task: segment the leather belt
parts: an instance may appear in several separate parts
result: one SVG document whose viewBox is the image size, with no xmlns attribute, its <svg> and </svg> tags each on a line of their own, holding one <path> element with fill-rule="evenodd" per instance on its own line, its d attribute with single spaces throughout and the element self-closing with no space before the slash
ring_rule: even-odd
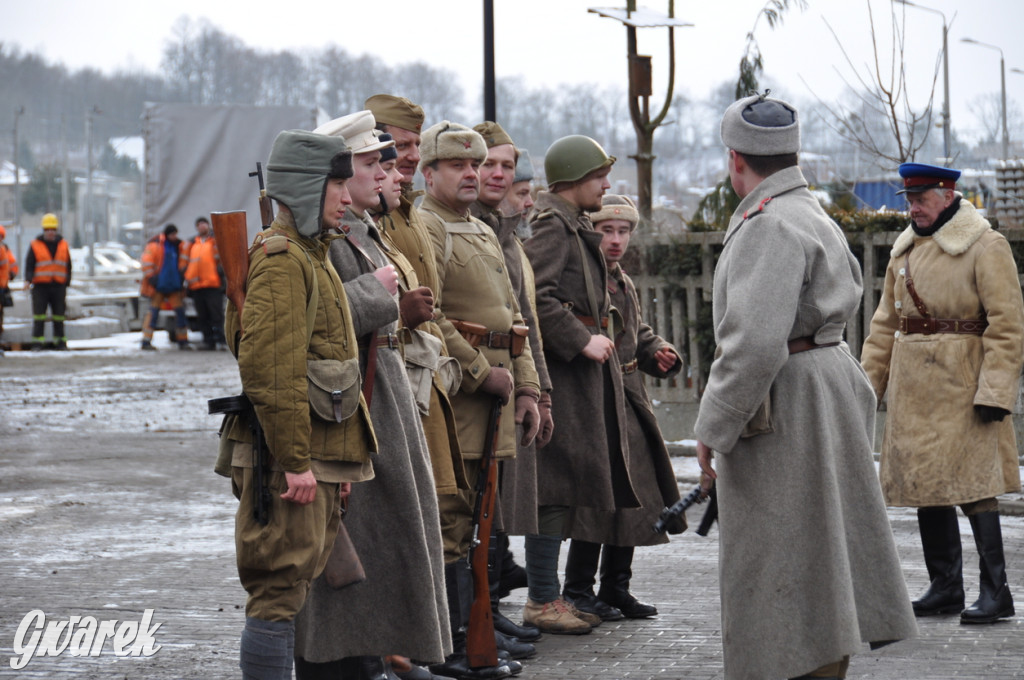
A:
<svg viewBox="0 0 1024 680">
<path fill-rule="evenodd" d="M 620 366 L 622 374 L 627 375 L 636 372 L 638 369 L 638 361 L 635 357 L 634 359 L 627 363 Z"/>
<path fill-rule="evenodd" d="M 511 356 L 515 358 L 522 354 L 525 343 L 517 342 L 518 336 L 511 332 L 489 331 L 481 324 L 456 320 L 451 320 L 452 326 L 474 347 L 481 345 L 494 349 L 505 349 L 510 351 Z"/>
<path fill-rule="evenodd" d="M 368 341 L 359 343 L 360 347 L 367 350 L 371 345 L 374 347 L 384 347 L 389 349 L 398 350 L 401 346 L 398 335 L 391 333 L 383 333 Z"/>
<path fill-rule="evenodd" d="M 788 350 L 790 355 L 819 348 L 838 346 L 840 342 L 836 342 L 820 344 L 815 342 L 813 336 L 805 336 L 788 340 Z"/>
<path fill-rule="evenodd" d="M 900 316 L 899 321 L 899 332 L 906 334 L 924 334 L 945 333 L 975 335 L 982 335 L 988 326 L 987 319 L 953 319 L 915 318 Z"/>
<path fill-rule="evenodd" d="M 577 314 L 576 315 L 580 322 L 587 326 L 596 327 L 596 323 L 594 317 Z M 600 317 L 600 328 L 604 329 L 608 328 L 609 321 L 608 317 Z"/>
</svg>

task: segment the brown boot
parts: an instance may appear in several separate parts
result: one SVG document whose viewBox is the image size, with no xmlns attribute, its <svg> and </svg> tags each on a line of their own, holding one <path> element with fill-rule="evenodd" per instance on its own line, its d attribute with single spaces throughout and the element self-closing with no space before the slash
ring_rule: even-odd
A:
<svg viewBox="0 0 1024 680">
<path fill-rule="evenodd" d="M 577 635 L 590 633 L 593 628 L 590 624 L 574 615 L 569 606 L 561 597 L 549 603 L 538 603 L 528 598 L 523 614 L 523 623 L 535 626 L 542 631 L 557 634 L 568 634 Z"/>
</svg>

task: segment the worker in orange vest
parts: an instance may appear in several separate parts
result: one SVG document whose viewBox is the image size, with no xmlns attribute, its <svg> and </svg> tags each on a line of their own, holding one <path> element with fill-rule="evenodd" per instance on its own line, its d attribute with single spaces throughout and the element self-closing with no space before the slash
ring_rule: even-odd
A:
<svg viewBox="0 0 1024 680">
<path fill-rule="evenodd" d="M 33 322 L 32 335 L 32 350 L 42 350 L 46 341 L 44 331 L 48 308 L 53 324 L 53 346 L 59 350 L 67 350 L 67 339 L 65 333 L 66 292 L 71 280 L 72 265 L 68 244 L 58 232 L 59 222 L 56 214 L 46 213 L 41 220 L 42 234 L 33 240 L 25 260 L 25 288 L 31 290 Z"/>
<path fill-rule="evenodd" d="M 187 339 L 187 323 L 184 305 L 185 275 L 189 260 L 187 245 L 178 238 L 178 228 L 173 224 L 168 224 L 162 232 L 148 241 L 142 256 L 143 277 L 140 294 L 150 299 L 150 312 L 145 317 L 141 347 L 144 350 L 153 350 L 152 338 L 161 307 L 166 303 L 175 310 L 176 320 L 175 340 L 181 350 L 193 350 Z"/>
<path fill-rule="evenodd" d="M 0 337 L 2 337 L 3 329 L 4 307 L 14 305 L 9 288 L 9 282 L 19 271 L 16 258 L 13 252 L 5 243 L 6 229 L 0 225 L 0 299 Z M 3 356 L 3 349 L 0 347 L 0 356 Z"/>
<path fill-rule="evenodd" d="M 195 220 L 197 235 L 191 243 L 189 264 L 185 274 L 188 291 L 194 302 L 199 326 L 203 336 L 203 345 L 199 348 L 207 350 L 227 349 L 223 331 L 225 306 L 224 279 L 216 243 L 212 233 L 209 220 L 203 215 Z"/>
</svg>

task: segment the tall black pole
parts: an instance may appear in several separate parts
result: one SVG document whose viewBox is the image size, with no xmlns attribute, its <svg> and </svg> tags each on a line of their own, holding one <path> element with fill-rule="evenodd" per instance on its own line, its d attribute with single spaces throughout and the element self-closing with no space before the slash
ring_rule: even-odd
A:
<svg viewBox="0 0 1024 680">
<path fill-rule="evenodd" d="M 484 120 L 491 121 L 496 121 L 496 94 L 494 48 L 494 13 L 493 0 L 483 0 L 484 28 L 484 113 Z"/>
</svg>

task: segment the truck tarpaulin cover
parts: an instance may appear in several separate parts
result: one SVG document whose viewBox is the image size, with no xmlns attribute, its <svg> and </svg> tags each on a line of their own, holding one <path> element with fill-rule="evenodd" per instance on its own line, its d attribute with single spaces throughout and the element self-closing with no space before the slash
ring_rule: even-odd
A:
<svg viewBox="0 0 1024 680">
<path fill-rule="evenodd" d="M 146 105 L 144 118 L 145 156 L 145 237 L 149 238 L 161 231 L 166 224 L 175 223 L 183 239 L 195 234 L 194 221 L 198 216 L 223 211 L 245 209 L 250 240 L 261 229 L 258 205 L 258 182 L 247 174 L 256 170 L 257 160 L 265 166 L 273 141 L 279 132 L 286 129 L 310 129 L 313 120 L 309 107 L 204 106 L 181 104 L 150 103 Z"/>
</svg>

